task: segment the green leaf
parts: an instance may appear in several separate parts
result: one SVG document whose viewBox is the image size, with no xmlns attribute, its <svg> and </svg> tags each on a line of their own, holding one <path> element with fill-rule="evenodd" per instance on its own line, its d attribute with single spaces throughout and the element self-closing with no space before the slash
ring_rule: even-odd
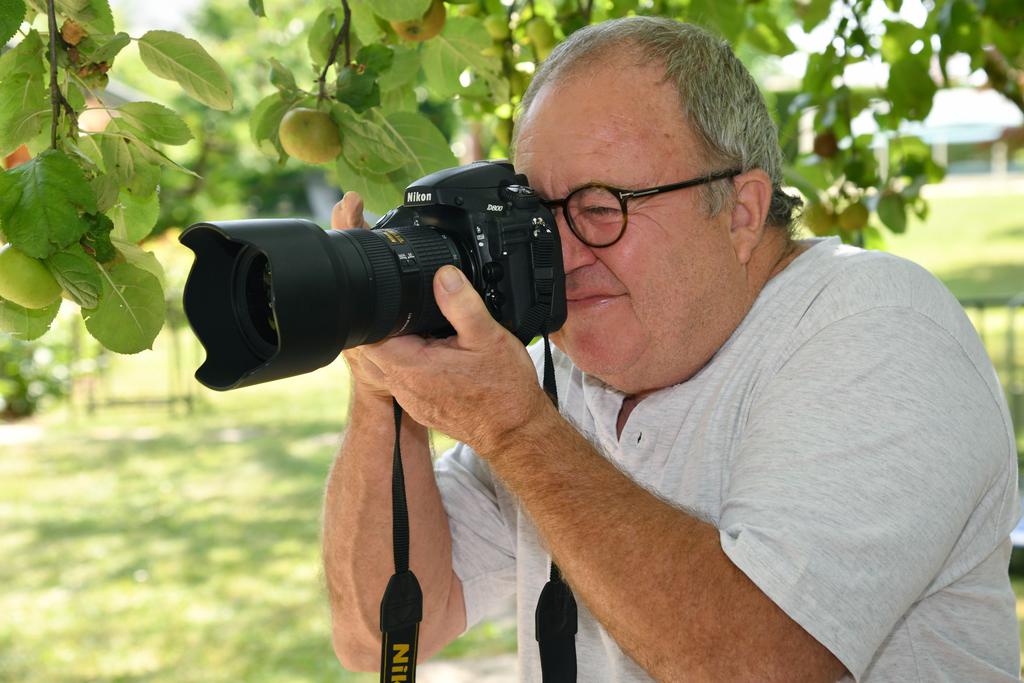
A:
<svg viewBox="0 0 1024 683">
<path fill-rule="evenodd" d="M 393 50 L 388 46 L 380 44 L 374 44 L 361 47 L 355 57 L 356 64 L 361 66 L 365 71 L 375 75 L 380 75 L 389 69 L 393 63 L 395 54 Z"/>
<path fill-rule="evenodd" d="M 296 82 L 292 73 L 289 69 L 276 59 L 270 57 L 270 83 L 280 90 L 297 90 Z"/>
<path fill-rule="evenodd" d="M 46 67 L 43 60 L 44 46 L 39 33 L 35 30 L 31 30 L 25 39 L 9 51 L 0 56 L 0 80 L 19 73 L 43 77 L 46 73 Z"/>
<path fill-rule="evenodd" d="M 392 50 L 393 58 L 389 68 L 381 73 L 378 82 L 382 92 L 405 86 L 415 81 L 420 66 L 419 55 L 416 50 L 396 45 Z"/>
<path fill-rule="evenodd" d="M 97 306 L 102 289 L 102 283 L 97 262 L 86 254 L 82 246 L 76 243 L 46 259 L 46 264 L 51 273 L 63 289 L 76 303 L 85 308 L 92 308 Z"/>
<path fill-rule="evenodd" d="M 902 197 L 897 193 L 885 193 L 881 197 L 878 203 L 877 210 L 878 216 L 887 227 L 894 233 L 899 234 L 905 232 L 906 226 L 906 209 Z"/>
<path fill-rule="evenodd" d="M 461 92 L 460 78 L 462 73 L 468 69 L 471 74 L 484 79 L 490 87 L 496 99 L 503 101 L 507 99 L 507 84 L 500 75 L 501 63 L 499 58 L 483 54 L 491 45 L 491 39 L 482 22 L 472 17 L 452 17 L 447 20 L 444 28 L 438 36 L 424 43 L 421 49 L 422 64 L 428 88 L 439 97 L 447 97 Z"/>
<path fill-rule="evenodd" d="M 832 4 L 832 0 L 810 0 L 805 3 L 795 3 L 795 7 L 797 14 L 801 17 L 804 30 L 808 32 L 829 17 Z"/>
<path fill-rule="evenodd" d="M 188 125 L 173 111 L 159 104 L 151 102 L 131 102 L 123 105 L 119 108 L 123 118 L 132 126 L 137 129 L 147 138 L 153 141 L 173 145 L 181 145 L 190 141 L 193 137 Z"/>
<path fill-rule="evenodd" d="M 41 309 L 28 309 L 0 298 L 0 332 L 6 333 L 19 340 L 28 341 L 41 337 L 49 328 L 56 316 L 63 300 L 58 298 L 55 302 Z"/>
<path fill-rule="evenodd" d="M 909 54 L 911 46 L 915 41 L 922 38 L 926 40 L 930 37 L 912 24 L 901 21 L 885 21 L 881 50 L 883 58 L 887 63 L 892 63 Z"/>
<path fill-rule="evenodd" d="M 276 156 L 280 159 L 284 159 L 284 153 L 279 141 L 278 132 L 279 126 L 283 117 L 295 104 L 296 100 L 281 92 L 277 92 L 264 98 L 257 104 L 249 118 L 250 136 L 260 149 L 272 156 Z"/>
<path fill-rule="evenodd" d="M 418 111 L 418 103 L 414 91 L 409 88 L 395 88 L 382 93 L 380 107 L 385 113 L 399 111 Z"/>
<path fill-rule="evenodd" d="M 91 33 L 110 34 L 114 32 L 114 20 L 108 0 L 58 0 L 57 5 L 63 15 L 72 18 L 84 27 Z"/>
<path fill-rule="evenodd" d="M 374 74 L 368 70 L 360 73 L 358 69 L 351 66 L 346 66 L 340 70 L 337 81 L 336 92 L 337 99 L 353 108 L 356 112 L 361 113 L 370 108 L 380 104 L 380 90 Z"/>
<path fill-rule="evenodd" d="M 402 111 L 382 116 L 377 111 L 375 117 L 392 136 L 409 162 L 401 169 L 405 179 L 405 185 L 435 171 L 454 166 L 458 163 L 445 137 L 427 117 L 417 112 L 406 112 Z"/>
<path fill-rule="evenodd" d="M 231 109 L 233 104 L 233 92 L 226 74 L 198 42 L 174 32 L 158 30 L 146 32 L 139 40 L 139 55 L 150 72 L 161 78 L 176 81 L 189 96 L 213 108 L 226 111 Z"/>
<path fill-rule="evenodd" d="M 892 114 L 910 120 L 923 120 L 930 112 L 937 87 L 930 75 L 927 62 L 913 55 L 908 55 L 891 64 L 886 92 L 892 104 Z"/>
<path fill-rule="evenodd" d="M 0 4 L 0 45 L 4 45 L 15 35 L 24 19 L 26 12 L 26 7 L 23 0 L 6 0 Z"/>
<path fill-rule="evenodd" d="M 688 13 L 689 18 L 702 25 L 717 29 L 729 42 L 734 42 L 743 30 L 746 22 L 745 11 L 745 3 L 729 2 L 721 2 L 717 0 L 691 0 Z"/>
<path fill-rule="evenodd" d="M 378 174 L 384 174 L 397 169 L 408 163 L 408 158 L 396 144 L 389 131 L 372 119 L 358 115 L 347 104 L 335 103 L 331 110 L 332 119 L 338 124 L 341 133 L 343 154 L 350 165 L 357 170 Z"/>
<path fill-rule="evenodd" d="M 345 159 L 344 155 L 340 155 L 335 162 L 338 186 L 345 191 L 357 191 L 364 202 L 364 206 L 368 211 L 378 214 L 383 214 L 401 203 L 406 183 L 400 180 L 394 180 L 387 175 L 381 174 L 375 174 L 353 168 Z"/>
<path fill-rule="evenodd" d="M 762 6 L 756 6 L 751 8 L 747 29 L 744 35 L 748 42 L 764 52 L 779 56 L 785 56 L 795 52 L 796 48 L 778 22 L 774 11 Z"/>
<path fill-rule="evenodd" d="M 43 77 L 24 73 L 19 73 L 9 76 L 0 83 L 0 156 L 7 155 L 39 134 L 51 121 L 52 111 Z"/>
<path fill-rule="evenodd" d="M 135 266 L 143 269 L 155 276 L 160 283 L 162 287 L 166 287 L 166 276 L 162 266 L 153 252 L 147 251 L 135 244 L 116 238 L 115 237 L 112 241 L 116 249 L 127 262 Z"/>
<path fill-rule="evenodd" d="M 335 9 L 325 9 L 316 18 L 307 36 L 307 47 L 313 63 L 320 69 L 326 64 L 332 44 L 340 28 L 342 22 Z"/>
<path fill-rule="evenodd" d="M 113 19 L 109 3 L 105 0 L 55 0 L 55 8 L 58 16 L 70 18 L 87 29 L 88 33 L 110 34 L 114 32 Z M 30 6 L 45 16 L 47 11 L 47 0 L 29 0 Z"/>
<path fill-rule="evenodd" d="M 372 3 L 365 0 L 349 0 L 351 11 L 352 29 L 354 34 L 362 44 L 368 45 L 380 42 L 384 38 L 385 34 L 378 22 Z"/>
<path fill-rule="evenodd" d="M 143 140 L 130 140 L 132 152 L 136 157 L 136 167 L 144 163 L 151 167 L 155 179 L 151 182 L 156 183 L 159 179 L 159 166 L 166 167 L 193 177 L 199 177 L 196 173 L 174 161 L 161 151 L 147 144 Z M 143 191 L 130 186 L 133 192 L 138 192 L 142 194 L 148 194 L 152 191 Z"/>
<path fill-rule="evenodd" d="M 101 137 L 100 146 L 107 172 L 116 177 L 133 192 L 141 196 L 152 194 L 159 182 L 161 165 L 178 166 L 134 135 L 132 130 L 115 119 L 109 122 L 106 131 Z"/>
<path fill-rule="evenodd" d="M 431 4 L 431 0 L 376 0 L 373 4 L 373 10 L 379 16 L 388 21 L 404 21 L 421 18 L 427 11 Z"/>
<path fill-rule="evenodd" d="M 116 255 L 110 236 L 114 226 L 109 217 L 103 214 L 86 214 L 85 218 L 88 224 L 89 228 L 82 238 L 83 245 L 91 249 L 96 260 L 102 263 L 112 260 Z"/>
<path fill-rule="evenodd" d="M 102 151 L 100 144 L 101 136 L 96 134 L 82 134 L 78 138 L 72 145 L 92 163 L 101 172 L 106 172 L 106 167 Z"/>
<path fill-rule="evenodd" d="M 110 63 L 131 41 L 130 36 L 123 31 L 111 36 L 103 35 L 87 36 L 78 45 L 79 52 L 90 62 L 97 63 L 105 62 Z"/>
<path fill-rule="evenodd" d="M 263 0 L 248 0 L 249 6 L 254 15 L 258 17 L 266 17 L 264 5 Z"/>
<path fill-rule="evenodd" d="M 160 213 L 159 195 L 155 192 L 147 196 L 138 196 L 127 189 L 123 189 L 118 195 L 117 201 L 106 214 L 111 218 L 114 227 L 112 235 L 130 242 L 138 242 L 147 237 L 155 225 Z"/>
<path fill-rule="evenodd" d="M 104 173 L 100 173 L 90 180 L 90 185 L 96 195 L 97 205 L 98 212 L 106 212 L 116 203 L 121 185 L 121 181 L 116 176 Z"/>
<path fill-rule="evenodd" d="M 382 214 L 401 203 L 404 189 L 412 182 L 429 173 L 456 165 L 457 161 L 451 151 L 447 140 L 428 118 L 417 112 L 393 112 L 384 116 L 377 110 L 371 110 L 370 116 L 390 135 L 407 159 L 407 163 L 403 167 L 387 174 L 372 173 L 355 169 L 343 156 L 338 159 L 335 166 L 339 185 L 346 191 L 353 190 L 358 192 L 363 199 L 365 207 L 371 212 Z"/>
<path fill-rule="evenodd" d="M 88 331 L 107 348 L 118 353 L 129 354 L 152 348 L 152 344 L 164 323 L 165 303 L 159 280 L 151 273 L 128 262 L 115 264 L 110 270 L 100 269 L 103 280 L 103 295 L 97 307 L 81 310 Z"/>
<path fill-rule="evenodd" d="M 0 217 L 8 240 L 31 257 L 44 258 L 78 240 L 88 228 L 78 211 L 96 211 L 96 200 L 80 166 L 59 150 L 47 150 L 25 163 L 0 175 Z"/>
<path fill-rule="evenodd" d="M 830 44 L 822 54 L 813 54 L 809 56 L 802 84 L 802 90 L 815 95 L 826 95 L 831 91 L 833 77 L 842 73 L 843 66 L 842 61 L 836 58 L 835 48 Z"/>
</svg>

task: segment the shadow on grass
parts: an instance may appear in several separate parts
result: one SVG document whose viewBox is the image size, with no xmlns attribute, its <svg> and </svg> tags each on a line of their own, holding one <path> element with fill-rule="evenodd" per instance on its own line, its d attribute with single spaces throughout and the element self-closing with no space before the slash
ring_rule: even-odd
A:
<svg viewBox="0 0 1024 683">
<path fill-rule="evenodd" d="M 1004 228 L 990 234 L 989 239 L 1005 239 L 1009 240 L 1024 239 L 1024 224 Z"/>
</svg>

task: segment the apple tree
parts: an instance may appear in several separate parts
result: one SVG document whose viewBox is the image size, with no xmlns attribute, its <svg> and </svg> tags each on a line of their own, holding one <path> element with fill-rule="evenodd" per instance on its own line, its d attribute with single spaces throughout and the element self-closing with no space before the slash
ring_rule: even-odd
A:
<svg viewBox="0 0 1024 683">
<path fill-rule="evenodd" d="M 457 163 L 450 137 L 438 125 L 438 111 L 458 123 L 467 157 L 507 155 L 515 110 L 537 66 L 563 38 L 587 24 L 630 14 L 670 16 L 704 25 L 732 43 L 743 60 L 755 65 L 794 53 L 793 30 L 826 35 L 825 48 L 810 56 L 798 91 L 773 97 L 790 160 L 786 178 L 809 200 L 803 221 L 816 234 L 840 234 L 848 241 L 876 244 L 886 231 L 905 231 L 909 215 L 924 216 L 928 210 L 920 189 L 944 175 L 922 140 L 899 134 L 901 123 L 925 119 L 937 89 L 955 84 L 949 64 L 963 62 L 1024 111 L 1024 10 L 1013 0 L 927 0 L 913 21 L 900 13 L 904 0 L 749 0 L 735 3 L 695 0 L 316 0 L 316 19 L 300 24 L 305 38 L 301 56 L 254 49 L 249 58 L 264 61 L 269 87 L 247 112 L 250 144 L 278 162 L 316 166 L 341 188 L 360 192 L 368 209 L 379 214 L 399 204 L 404 186 L 422 175 Z M 65 300 L 79 306 L 88 330 L 107 348 L 128 354 L 150 347 L 164 317 L 162 270 L 155 257 L 140 246 L 158 221 L 162 174 L 195 174 L 167 156 L 166 146 L 188 145 L 194 133 L 179 112 L 152 101 L 106 106 L 103 89 L 118 56 L 131 45 L 153 77 L 176 83 L 185 95 L 208 109 L 213 120 L 234 106 L 232 79 L 197 40 L 168 31 L 151 31 L 136 37 L 116 30 L 107 0 L 10 0 L 0 5 L 0 44 L 16 38 L 14 47 L 0 57 L 0 153 L 9 168 L 0 175 L 0 331 L 24 340 L 43 335 Z M 293 8 L 276 0 L 248 0 L 252 14 L 260 18 L 249 44 L 266 46 L 259 33 L 295 24 Z M 848 82 L 847 67 L 870 60 L 888 66 L 888 80 L 872 90 Z M 856 135 L 850 122 L 866 112 L 892 140 L 887 159 L 879 159 L 869 135 Z M 800 152 L 794 143 L 801 118 L 813 127 L 813 150 Z M 101 129 L 79 125 L 87 113 L 107 115 Z"/>
</svg>

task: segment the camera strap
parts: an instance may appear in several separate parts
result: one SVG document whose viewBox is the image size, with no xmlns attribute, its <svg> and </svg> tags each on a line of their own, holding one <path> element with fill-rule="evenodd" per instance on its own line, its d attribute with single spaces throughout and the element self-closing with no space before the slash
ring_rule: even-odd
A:
<svg viewBox="0 0 1024 683">
<path fill-rule="evenodd" d="M 539 647 L 543 683 L 574 683 L 577 679 L 575 636 L 578 626 L 577 606 L 571 590 L 565 582 L 557 565 L 552 558 L 548 583 L 542 589 L 535 612 L 535 634 Z M 558 408 L 558 402 L 553 361 L 547 331 L 543 334 L 544 348 L 544 359 L 543 382 L 544 389 L 553 404 Z"/>
<path fill-rule="evenodd" d="M 409 524 L 400 443 L 401 422 L 403 411 L 397 400 L 393 400 L 395 431 L 392 483 L 393 547 L 395 574 L 390 578 L 380 606 L 380 629 L 382 633 L 382 647 L 380 677 L 381 683 L 415 683 L 415 673 L 417 658 L 419 626 L 422 619 L 422 592 L 417 579 L 409 569 Z"/>
</svg>

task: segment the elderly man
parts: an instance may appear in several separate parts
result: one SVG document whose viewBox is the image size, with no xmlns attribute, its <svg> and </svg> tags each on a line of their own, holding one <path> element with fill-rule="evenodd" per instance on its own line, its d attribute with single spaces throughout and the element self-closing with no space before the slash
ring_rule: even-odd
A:
<svg viewBox="0 0 1024 683">
<path fill-rule="evenodd" d="M 782 192 L 778 137 L 755 83 L 727 46 L 696 27 L 667 20 L 631 17 L 575 32 L 538 71 L 524 100 L 515 138 L 515 164 L 555 210 L 564 254 L 569 320 L 553 338 L 560 409 L 553 407 L 538 384 L 541 353 L 526 349 L 491 319 L 477 294 L 455 267 L 438 271 L 433 294 L 458 335 L 441 341 L 407 336 L 346 352 L 354 380 L 350 428 L 327 485 L 323 549 L 337 654 L 348 668 L 375 669 L 379 662 L 378 601 L 391 570 L 390 503 L 391 397 L 407 411 L 401 434 L 413 537 L 411 565 L 425 591 L 420 657 L 430 656 L 514 593 L 518 600 L 520 676 L 527 681 L 541 680 L 532 614 L 553 558 L 580 602 L 576 652 L 580 681 L 1017 681 L 1020 657 L 1013 596 L 1007 578 L 1008 536 L 1018 513 L 1015 445 L 1004 398 L 984 350 L 955 300 L 931 276 L 905 260 L 844 246 L 835 239 L 794 241 L 789 229 L 795 201 Z M 431 467 L 426 428 L 438 428 L 461 442 Z M 359 198 L 349 195 L 336 209 L 335 228 L 361 224 Z"/>
</svg>

